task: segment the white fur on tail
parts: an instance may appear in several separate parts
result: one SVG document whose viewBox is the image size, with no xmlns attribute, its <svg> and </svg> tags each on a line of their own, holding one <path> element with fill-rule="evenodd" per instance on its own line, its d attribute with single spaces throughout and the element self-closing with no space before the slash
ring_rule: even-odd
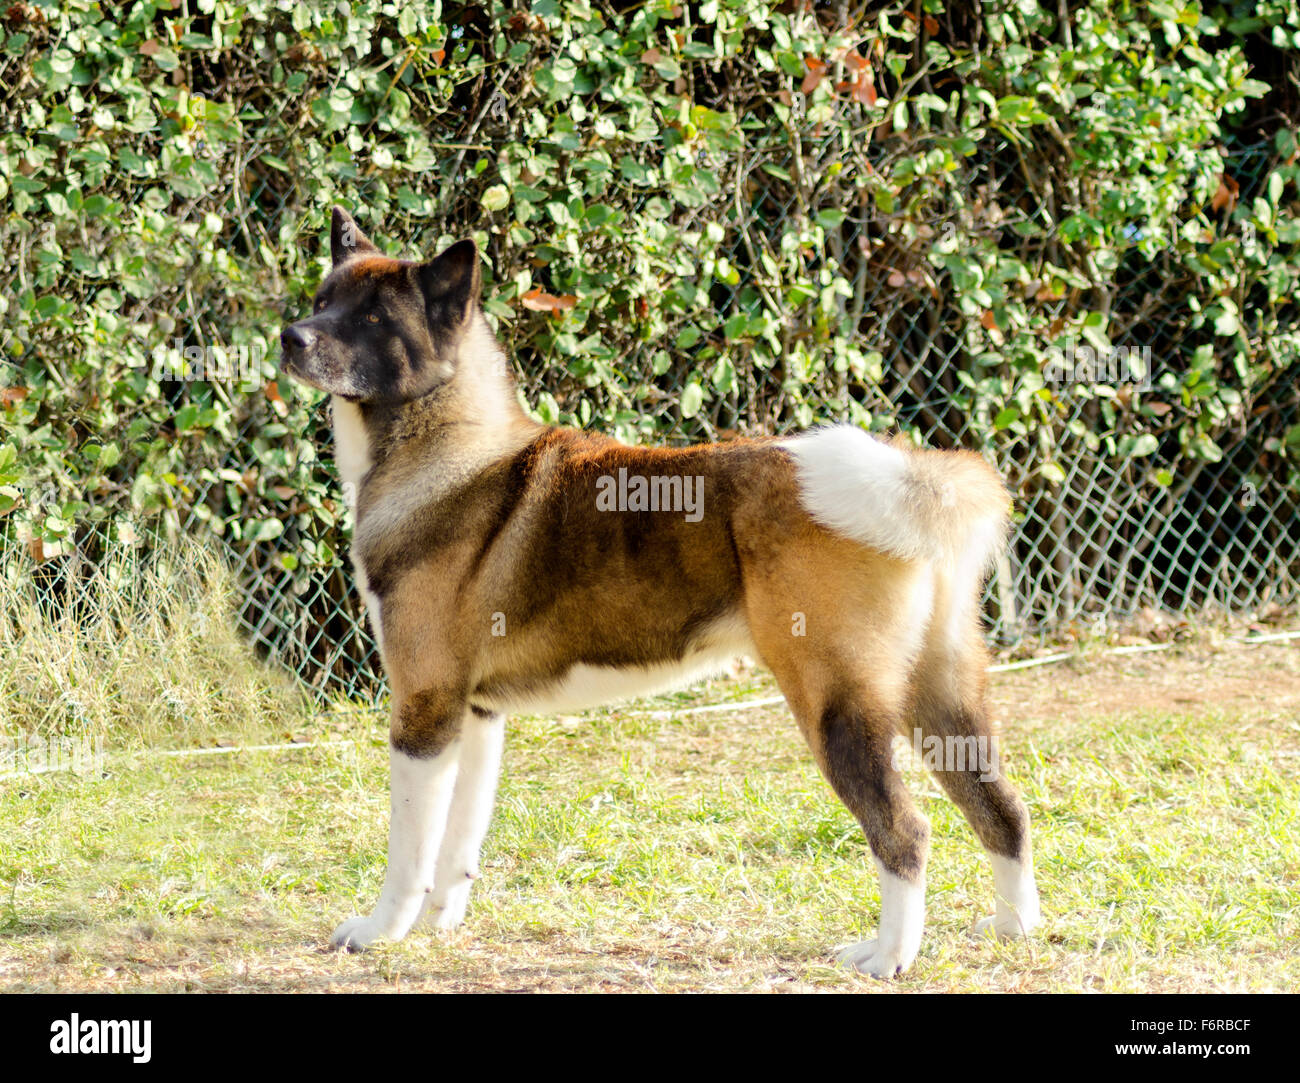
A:
<svg viewBox="0 0 1300 1083">
<path fill-rule="evenodd" d="M 780 442 L 794 459 L 802 504 L 815 521 L 835 532 L 877 550 L 903 559 L 929 561 L 956 568 L 959 579 L 981 574 L 1004 537 L 1009 499 L 995 472 L 974 454 L 918 450 L 881 442 L 857 427 L 835 425 Z"/>
</svg>

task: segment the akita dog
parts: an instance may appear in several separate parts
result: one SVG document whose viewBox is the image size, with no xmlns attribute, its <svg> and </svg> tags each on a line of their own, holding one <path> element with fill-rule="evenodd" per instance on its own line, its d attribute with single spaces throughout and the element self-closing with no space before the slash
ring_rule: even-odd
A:
<svg viewBox="0 0 1300 1083">
<path fill-rule="evenodd" d="M 387 875 L 376 909 L 339 925 L 331 944 L 360 950 L 380 938 L 402 938 L 423 916 L 442 929 L 462 922 L 495 794 L 506 712 L 573 709 L 679 684 L 750 653 L 771 669 L 823 774 L 865 831 L 881 881 L 879 937 L 841 950 L 840 962 L 875 976 L 897 975 L 913 962 L 921 941 L 929 832 L 891 760 L 894 735 L 989 740 L 978 597 L 986 566 L 1004 541 L 1009 499 L 996 473 L 975 453 L 914 450 L 841 425 L 786 439 L 758 439 L 674 449 L 630 447 L 604 436 L 534 423 L 519 407 L 509 365 L 480 311 L 480 256 L 472 240 L 454 244 L 428 263 L 383 256 L 345 211 L 334 209 L 331 242 L 333 267 L 315 296 L 313 313 L 282 331 L 284 371 L 332 396 L 337 466 L 354 513 L 352 557 L 391 689 L 391 817 Z M 976 926 L 1003 936 L 1021 936 L 1039 922 L 1026 808 L 1009 783 L 972 763 L 936 774 L 992 858 L 997 912 Z"/>
</svg>

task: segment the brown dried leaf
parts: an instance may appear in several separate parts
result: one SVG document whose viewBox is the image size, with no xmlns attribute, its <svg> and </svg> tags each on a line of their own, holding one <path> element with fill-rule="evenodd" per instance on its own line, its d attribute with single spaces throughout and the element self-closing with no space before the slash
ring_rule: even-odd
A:
<svg viewBox="0 0 1300 1083">
<path fill-rule="evenodd" d="M 273 411 L 281 418 L 287 417 L 288 408 L 281 396 L 279 391 L 277 382 L 273 380 L 268 382 L 265 388 L 265 394 L 272 407 Z"/>
<path fill-rule="evenodd" d="M 812 57 L 806 57 L 805 62 L 808 72 L 801 85 L 801 92 L 806 95 L 811 95 L 824 79 L 826 74 L 827 65 L 825 61 Z"/>
<path fill-rule="evenodd" d="M 524 307 L 531 310 L 556 313 L 574 308 L 577 302 L 577 297 L 573 295 L 554 296 L 535 288 L 522 296 L 521 300 Z"/>
<path fill-rule="evenodd" d="M 1211 201 L 1212 210 L 1217 211 L 1226 208 L 1228 214 L 1231 214 L 1237 203 L 1239 192 L 1239 184 L 1229 174 L 1223 173 L 1220 179 L 1219 185 Z"/>
<path fill-rule="evenodd" d="M 545 31 L 545 21 L 541 17 L 529 12 L 516 11 L 511 16 L 507 24 L 510 29 L 521 32 Z"/>
</svg>

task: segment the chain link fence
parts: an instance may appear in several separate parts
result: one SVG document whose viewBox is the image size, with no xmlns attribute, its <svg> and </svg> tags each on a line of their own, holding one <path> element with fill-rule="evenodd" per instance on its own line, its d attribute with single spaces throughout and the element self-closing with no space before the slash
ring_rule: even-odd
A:
<svg viewBox="0 0 1300 1083">
<path fill-rule="evenodd" d="M 643 394 L 636 408 L 659 416 L 680 439 L 787 432 L 809 423 L 851 419 L 850 403 L 892 416 L 898 428 L 917 433 L 935 447 L 975 446 L 999 467 L 1017 499 L 1011 545 L 986 586 L 985 609 L 990 639 L 996 646 L 1029 649 L 1071 634 L 1118 628 L 1135 616 L 1188 617 L 1214 612 L 1255 613 L 1296 604 L 1300 557 L 1300 502 L 1278 460 L 1279 443 L 1300 418 L 1296 387 L 1272 387 L 1220 442 L 1219 461 L 1180 459 L 1165 447 L 1139 459 L 1107 456 L 1098 441 L 1109 434 L 1103 401 L 1060 388 L 1053 458 L 1064 466 L 1064 477 L 1053 483 L 1039 473 L 1041 433 L 1021 437 L 1008 430 L 980 441 L 958 401 L 963 375 L 972 367 L 948 304 L 923 292 L 910 294 L 866 280 L 863 260 L 854 298 L 874 328 L 870 345 L 881 352 L 886 379 L 871 385 L 841 373 L 834 395 L 796 409 L 771 373 L 743 372 L 733 395 L 686 430 L 672 409 L 682 389 L 672 376 Z M 218 467 L 192 478 L 193 500 L 184 531 L 215 536 L 239 584 L 239 620 L 257 649 L 295 673 L 321 696 L 374 698 L 383 690 L 378 657 L 344 555 L 305 576 L 285 570 L 277 542 L 236 541 L 210 530 L 222 504 L 221 489 L 257 469 L 257 432 L 277 419 L 263 396 L 248 397 L 235 450 Z M 1178 271 L 1171 255 L 1145 259 L 1135 252 L 1109 303 L 1116 345 L 1134 348 L 1152 363 L 1151 379 L 1183 364 L 1198 341 L 1187 328 L 1188 310 L 1169 300 Z M 761 187 L 747 195 L 749 219 L 731 237 L 733 262 L 742 268 L 752 261 L 755 236 L 776 236 L 789 207 Z M 1268 147 L 1239 147 L 1229 164 L 1246 197 L 1268 169 Z M 268 216 L 295 213 L 291 177 L 284 188 L 263 187 L 250 198 Z M 520 384 L 530 401 L 539 391 L 564 394 L 545 371 L 516 365 Z M 990 186 L 1015 185 L 1014 164 L 994 159 Z M 325 402 L 319 406 L 318 445 L 323 462 L 331 458 Z M 734 294 L 716 299 L 723 311 L 736 302 Z M 850 217 L 843 243 L 857 242 Z"/>
<path fill-rule="evenodd" d="M 1043 433 L 973 426 L 964 382 L 975 368 L 951 299 L 873 279 L 863 258 L 845 303 L 864 313 L 866 347 L 879 351 L 884 379 L 869 381 L 838 372 L 820 400 L 791 397 L 787 380 L 771 370 L 740 371 L 734 390 L 686 425 L 677 410 L 685 365 L 640 390 L 634 409 L 657 418 L 672 440 L 783 433 L 818 422 L 861 419 L 864 410 L 939 447 L 973 446 L 998 466 L 1016 498 L 1014 534 L 987 587 L 984 605 L 992 643 L 1025 651 L 1080 631 L 1114 630 L 1140 614 L 1161 619 L 1226 611 L 1251 614 L 1296 604 L 1300 559 L 1300 500 L 1277 449 L 1300 417 L 1298 388 L 1281 383 L 1256 397 L 1253 407 L 1218 436 L 1219 460 L 1189 460 L 1164 443 L 1140 458 L 1107 455 L 1101 441 L 1117 437 L 1102 398 L 1076 394 L 1068 382 L 1058 389 L 1051 456 L 1064 470 L 1056 480 L 1042 475 Z M 343 552 L 308 573 L 286 567 L 281 555 L 296 529 L 288 515 L 285 535 L 273 540 L 238 539 L 220 527 L 230 505 L 223 491 L 242 484 L 259 469 L 259 434 L 279 422 L 274 402 L 259 394 L 234 399 L 239 429 L 224 460 L 185 479 L 190 499 L 179 528 L 188 535 L 212 538 L 234 571 L 240 624 L 259 651 L 290 670 L 322 697 L 374 698 L 383 692 L 378 655 Z M 1214 338 L 1190 327 L 1174 255 L 1143 256 L 1134 248 L 1107 304 L 1114 343 L 1150 361 L 1149 379 L 1184 365 L 1193 348 Z M 779 240 L 784 218 L 797 211 L 775 186 L 751 182 L 764 163 L 751 161 L 725 199 L 737 208 L 727 240 L 736 267 L 753 267 L 756 249 Z M 280 220 L 302 214 L 293 176 L 280 175 L 248 194 L 249 220 L 263 240 L 280 236 Z M 1247 200 L 1269 168 L 1269 146 L 1238 146 L 1228 164 Z M 543 390 L 564 401 L 566 378 L 526 359 L 516 363 L 520 384 L 530 402 Z M 991 154 L 984 174 L 990 191 L 1016 191 L 1016 155 Z M 866 236 L 866 212 L 859 221 L 850 212 L 836 244 L 848 251 Z M 325 402 L 316 414 L 317 449 L 323 464 L 332 460 Z M 737 306 L 741 286 L 711 298 L 724 314 Z M 92 560 L 72 577 L 83 584 L 99 573 Z M 695 210 L 702 221 L 718 210 L 705 205 Z M 688 209 L 674 228 L 693 226 Z"/>
</svg>

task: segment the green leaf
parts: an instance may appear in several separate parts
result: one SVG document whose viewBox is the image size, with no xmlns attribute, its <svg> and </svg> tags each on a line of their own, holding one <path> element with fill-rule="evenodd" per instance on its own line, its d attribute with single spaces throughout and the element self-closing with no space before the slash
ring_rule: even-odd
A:
<svg viewBox="0 0 1300 1083">
<path fill-rule="evenodd" d="M 199 415 L 199 405 L 190 402 L 180 409 L 175 416 L 175 424 L 178 432 L 184 432 L 194 427 Z"/>
<path fill-rule="evenodd" d="M 1127 435 L 1120 440 L 1117 453 L 1122 457 L 1144 457 L 1155 453 L 1159 448 L 1159 441 L 1154 435 L 1147 433 L 1137 435 Z"/>
<path fill-rule="evenodd" d="M 481 199 L 482 206 L 489 211 L 495 211 L 503 209 L 510 204 L 510 191 L 505 185 L 494 185 L 485 190 Z"/>
<path fill-rule="evenodd" d="M 696 417 L 702 407 L 704 399 L 703 389 L 699 382 L 691 381 L 686 385 L 681 394 L 680 401 L 680 414 L 685 419 Z"/>
</svg>

